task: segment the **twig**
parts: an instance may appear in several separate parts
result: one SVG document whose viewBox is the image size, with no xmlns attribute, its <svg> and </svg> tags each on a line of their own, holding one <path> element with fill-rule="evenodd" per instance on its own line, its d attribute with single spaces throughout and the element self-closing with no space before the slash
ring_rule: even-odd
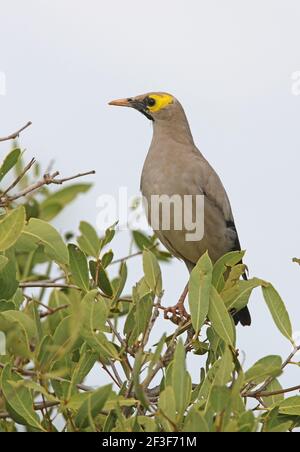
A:
<svg viewBox="0 0 300 452">
<path fill-rule="evenodd" d="M 44 402 L 35 404 L 34 405 L 33 407 L 35 411 L 41 411 L 45 409 L 54 407 L 60 405 L 61 402 Z M 0 419 L 10 418 L 12 416 L 7 412 L 0 412 Z"/>
<path fill-rule="evenodd" d="M 116 337 L 119 341 L 122 346 L 126 349 L 126 342 L 124 340 L 118 332 L 114 326 L 110 319 L 107 319 L 107 322 L 110 328 Z"/>
<path fill-rule="evenodd" d="M 14 372 L 24 376 L 30 377 L 34 377 L 41 376 L 44 378 L 47 378 L 47 375 L 43 375 L 39 374 L 39 376 L 37 372 L 31 370 L 27 370 L 15 367 L 14 366 L 11 370 Z M 81 384 L 76 384 L 77 388 L 81 390 L 87 392 L 95 390 L 93 389 L 95 388 L 91 387 Z M 54 380 L 59 382 L 63 382 L 70 383 L 70 381 L 61 377 L 56 377 L 51 375 L 51 380 Z M 5 364 L 0 363 L 0 368 L 4 370 Z"/>
<path fill-rule="evenodd" d="M 52 174 L 45 174 L 42 179 L 36 182 L 15 195 L 11 196 L 3 197 L 2 195 L 1 199 L 0 206 L 5 206 L 9 203 L 17 200 L 28 195 L 29 194 L 39 189 L 44 186 L 47 186 L 52 184 L 61 185 L 66 182 L 89 175 L 95 174 L 95 170 L 83 173 L 76 174 L 77 175 L 61 179 L 57 179 L 59 172 L 57 171 Z"/>
<path fill-rule="evenodd" d="M 130 254 L 122 258 L 117 259 L 112 261 L 110 265 L 114 265 L 120 263 L 121 263 L 135 257 L 137 257 L 143 254 L 143 251 L 139 251 L 132 254 Z M 154 245 L 147 249 L 149 250 L 152 250 L 158 247 L 158 244 L 156 244 Z"/>
<path fill-rule="evenodd" d="M 262 391 L 258 393 L 259 392 L 249 392 L 243 393 L 242 397 L 252 398 L 256 398 L 256 399 L 264 397 L 269 397 L 284 394 L 297 391 L 300 390 L 300 385 L 298 385 L 293 387 L 292 387 L 275 391 L 267 392 Z"/>
<path fill-rule="evenodd" d="M 118 381 L 117 379 L 109 370 L 103 363 L 102 366 L 102 367 L 114 382 L 119 388 L 121 388 L 123 383 Z M 110 364 L 111 366 L 111 363 Z"/>
<path fill-rule="evenodd" d="M 112 361 L 110 364 L 116 379 L 118 382 L 120 386 L 121 388 L 123 384 L 123 383 L 122 379 L 120 377 L 116 367 L 114 363 Z"/>
<path fill-rule="evenodd" d="M 40 313 L 40 317 L 41 319 L 47 317 L 51 315 L 53 315 L 58 312 L 65 309 L 69 308 L 70 306 L 69 304 L 65 304 L 65 305 L 60 306 L 54 309 L 48 307 L 48 310 L 49 311 Z"/>
<path fill-rule="evenodd" d="M 35 158 L 33 158 L 25 167 L 21 173 L 13 182 L 3 193 L 1 196 L 1 198 L 6 196 L 8 192 L 12 190 L 22 179 L 25 175 L 31 168 L 36 162 Z"/>
<path fill-rule="evenodd" d="M 260 394 L 264 393 L 267 388 L 275 379 L 275 377 L 269 377 L 263 384 L 262 386 L 255 391 L 249 392 L 249 389 L 251 389 L 250 385 L 247 385 L 244 389 L 242 393 L 242 397 L 252 397 L 257 398 L 263 396 Z M 300 350 L 300 346 L 296 346 L 292 352 L 284 362 L 282 365 L 281 370 L 284 370 L 286 366 L 290 363 L 293 358 Z M 247 394 L 246 396 L 244 395 Z"/>
<path fill-rule="evenodd" d="M 13 140 L 19 137 L 20 133 L 22 132 L 30 126 L 32 125 L 32 122 L 28 122 L 27 124 L 15 132 L 8 136 L 0 138 L 0 142 L 9 141 L 9 140 Z"/>
<path fill-rule="evenodd" d="M 158 305 L 155 305 L 155 307 L 152 316 L 144 334 L 141 344 L 142 351 L 145 347 L 148 342 L 149 338 L 156 321 L 159 316 L 159 309 Z M 158 303 L 160 304 L 161 299 L 160 297 Z"/>
<path fill-rule="evenodd" d="M 142 385 L 144 389 L 147 389 L 149 385 L 161 368 L 164 367 L 165 363 L 170 359 L 170 355 L 174 354 L 173 353 L 173 346 L 178 335 L 180 334 L 182 325 L 181 326 L 180 324 L 174 333 L 166 351 L 163 356 L 159 361 L 150 374 L 149 373 L 143 382 Z"/>
<path fill-rule="evenodd" d="M 66 284 L 53 283 L 49 282 L 37 281 L 35 282 L 24 282 L 19 284 L 19 287 L 22 288 L 53 288 L 70 289 L 81 290 L 78 286 L 74 285 Z"/>
</svg>

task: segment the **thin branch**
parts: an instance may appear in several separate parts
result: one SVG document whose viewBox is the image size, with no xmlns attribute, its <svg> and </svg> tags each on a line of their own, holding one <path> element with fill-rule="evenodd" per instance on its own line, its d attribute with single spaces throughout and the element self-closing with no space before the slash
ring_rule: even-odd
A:
<svg viewBox="0 0 300 452">
<path fill-rule="evenodd" d="M 269 397 L 283 394 L 293 392 L 300 390 L 300 385 L 298 385 L 296 386 L 284 389 L 278 390 L 279 391 L 263 392 L 264 391 L 257 393 L 258 392 L 253 392 L 245 393 L 244 392 L 243 397 L 256 398 Z"/>
<path fill-rule="evenodd" d="M 19 284 L 19 287 L 22 288 L 53 288 L 70 289 L 81 290 L 78 286 L 74 285 L 66 284 L 53 283 L 40 281 L 41 282 L 38 281 L 34 282 L 24 282 Z"/>
<path fill-rule="evenodd" d="M 60 405 L 61 402 L 44 402 L 35 404 L 34 405 L 33 407 L 35 411 L 41 411 L 45 409 L 54 407 Z M 10 418 L 12 416 L 7 412 L 0 412 L 0 419 Z"/>
<path fill-rule="evenodd" d="M 65 305 L 60 306 L 54 309 L 48 307 L 47 310 L 49 311 L 40 313 L 40 317 L 41 319 L 55 314 L 56 313 L 62 310 L 69 308 L 70 306 L 69 304 L 65 304 Z"/>
<path fill-rule="evenodd" d="M 114 265 L 120 263 L 122 263 L 126 261 L 135 257 L 137 257 L 143 254 L 143 251 L 139 251 L 134 253 L 133 253 L 126 256 L 122 258 L 117 259 L 112 261 L 110 265 Z M 158 244 L 156 244 L 151 247 L 147 249 L 150 250 L 154 249 L 158 247 Z"/>
<path fill-rule="evenodd" d="M 28 122 L 27 124 L 15 132 L 8 136 L 0 138 L 0 142 L 9 141 L 9 140 L 13 140 L 19 137 L 20 133 L 22 132 L 30 126 L 32 125 L 32 122 Z"/>
<path fill-rule="evenodd" d="M 275 377 L 269 377 L 263 384 L 262 386 L 255 391 L 251 392 L 250 391 L 251 397 L 256 397 L 254 396 L 260 397 L 261 395 L 267 388 L 275 379 Z M 300 346 L 296 346 L 294 349 L 282 365 L 281 370 L 284 370 L 287 365 L 290 364 L 291 361 L 294 357 L 300 350 Z M 249 390 L 250 390 L 258 385 L 252 385 L 251 387 L 251 383 L 245 387 L 242 393 L 242 397 L 244 397 L 244 394 L 249 394 Z"/>
<path fill-rule="evenodd" d="M 38 377 L 48 378 L 46 373 L 45 375 L 37 374 L 37 372 L 31 370 L 27 370 L 15 367 L 14 366 L 11 370 L 14 372 L 24 376 L 31 377 Z M 76 385 L 78 389 L 87 392 L 92 391 L 95 389 L 92 387 L 81 384 L 78 384 Z M 54 381 L 70 383 L 70 381 L 64 378 L 60 377 L 52 376 L 51 374 L 51 380 L 56 380 Z M 5 364 L 0 363 L 0 368 L 4 370 Z"/>
<path fill-rule="evenodd" d="M 31 168 L 36 162 L 35 158 L 33 158 L 25 167 L 21 173 L 13 182 L 3 193 L 1 196 L 1 198 L 6 196 L 8 192 L 12 190 L 22 179 L 25 175 Z"/>
<path fill-rule="evenodd" d="M 95 174 L 95 170 L 83 173 L 76 174 L 77 175 L 61 179 L 56 178 L 59 176 L 59 172 L 57 171 L 52 174 L 45 174 L 42 179 L 36 182 L 15 195 L 7 197 L 6 198 L 2 196 L 1 199 L 0 206 L 4 206 L 13 201 L 15 201 L 30 194 L 35 191 L 43 187 L 43 186 L 47 186 L 53 184 L 57 185 L 61 185 L 66 182 L 89 175 Z"/>
<path fill-rule="evenodd" d="M 117 379 L 109 370 L 105 365 L 105 364 L 102 363 L 102 367 L 105 371 L 110 377 L 116 385 L 120 388 L 121 388 L 123 383 L 120 380 L 120 383 Z M 111 363 L 110 364 L 111 366 Z"/>
<path fill-rule="evenodd" d="M 142 385 L 144 389 L 148 389 L 149 385 L 161 368 L 163 368 L 170 359 L 173 354 L 174 348 L 174 344 L 176 340 L 176 339 L 181 332 L 182 325 L 179 325 L 175 332 L 174 333 L 166 351 L 152 371 L 147 376 L 143 382 Z"/>
<path fill-rule="evenodd" d="M 126 343 L 125 341 L 118 332 L 109 318 L 108 320 L 107 318 L 107 322 L 111 330 L 119 341 L 122 346 L 126 349 Z"/>
<path fill-rule="evenodd" d="M 153 313 L 149 323 L 147 327 L 142 340 L 141 345 L 142 350 L 144 350 L 145 347 L 149 340 L 150 335 L 158 317 L 159 317 L 159 307 L 156 305 L 155 305 Z M 160 297 L 158 303 L 160 303 L 161 299 Z"/>
</svg>

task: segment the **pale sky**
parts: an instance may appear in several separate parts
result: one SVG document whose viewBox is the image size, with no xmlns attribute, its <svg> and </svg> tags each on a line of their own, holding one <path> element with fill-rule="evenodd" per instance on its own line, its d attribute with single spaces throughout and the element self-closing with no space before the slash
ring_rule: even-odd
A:
<svg viewBox="0 0 300 452">
<path fill-rule="evenodd" d="M 117 194 L 118 186 L 127 186 L 131 195 L 139 194 L 139 178 L 151 137 L 151 124 L 137 112 L 107 107 L 107 102 L 114 98 L 131 96 L 145 92 L 162 90 L 170 92 L 180 99 L 187 113 L 196 143 L 220 175 L 230 198 L 243 249 L 247 249 L 246 262 L 252 275 L 271 281 L 284 298 L 292 318 L 295 331 L 300 331 L 300 268 L 290 261 L 295 256 L 300 257 L 299 237 L 300 223 L 299 197 L 300 135 L 300 96 L 292 95 L 292 74 L 300 70 L 300 3 L 296 0 L 191 0 L 187 1 L 95 0 L 0 0 L 0 71 L 6 76 L 6 96 L 0 96 L 0 135 L 6 135 L 31 119 L 33 126 L 21 136 L 21 145 L 27 149 L 27 158 L 36 157 L 46 166 L 54 157 L 57 169 L 68 175 L 84 170 L 97 169 L 94 189 L 67 209 L 55 223 L 60 230 L 76 229 L 80 220 L 84 219 L 96 224 L 96 199 L 101 194 Z M 286 357 L 291 347 L 278 333 L 264 305 L 261 294 L 258 290 L 250 304 L 254 326 L 245 329 L 239 328 L 239 348 L 245 351 L 247 366 L 267 354 L 281 354 Z M 163 268 L 166 304 L 174 304 L 186 281 L 187 273 L 182 263 L 175 262 Z M 123 232 L 114 246 L 117 256 L 127 255 L 129 239 Z M 130 282 L 136 281 L 142 274 L 141 261 L 130 264 Z M 286 385 L 299 383 L 299 369 L 295 369 L 282 380 Z M 197 377 L 200 365 L 199 358 L 190 361 L 193 377 Z M 170 328 L 168 323 L 161 321 L 157 335 Z M 8 150 L 7 144 L 1 144 L 1 155 Z M 96 373 L 93 382 L 100 383 Z"/>
</svg>

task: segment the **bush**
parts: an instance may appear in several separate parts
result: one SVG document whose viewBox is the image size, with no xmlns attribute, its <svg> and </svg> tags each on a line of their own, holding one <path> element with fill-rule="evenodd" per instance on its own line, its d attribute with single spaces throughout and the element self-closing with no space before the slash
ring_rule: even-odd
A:
<svg viewBox="0 0 300 452">
<path fill-rule="evenodd" d="M 3 348 L 6 341 L 5 355 L 0 356 L 0 431 L 44 431 L 151 432 L 256 432 L 285 432 L 300 426 L 300 396 L 284 397 L 288 393 L 300 387 L 282 389 L 278 379 L 300 348 L 293 343 L 291 323 L 283 302 L 272 285 L 260 279 L 239 280 L 246 267 L 240 264 L 244 252 L 233 252 L 224 256 L 213 266 L 207 253 L 201 258 L 191 275 L 189 283 L 189 303 L 191 321 L 173 316 L 174 330 L 171 336 L 163 335 L 157 344 L 151 343 L 151 335 L 159 316 L 164 310 L 162 305 L 163 291 L 159 260 L 170 260 L 168 253 L 160 250 L 156 239 L 137 231 L 132 234 L 138 252 L 116 261 L 110 248 L 115 235 L 115 226 L 110 227 L 101 238 L 91 225 L 83 221 L 79 227 L 80 234 L 63 238 L 49 222 L 70 202 L 90 188 L 90 184 L 77 183 L 65 186 L 53 192 L 48 189 L 51 184 L 59 185 L 86 174 L 63 179 L 56 173 L 41 176 L 34 160 L 24 167 L 20 148 L 14 148 L 4 160 L 0 169 L 0 328 Z M 284 363 L 280 356 L 266 356 L 245 372 L 242 367 L 236 347 L 236 330 L 230 312 L 246 306 L 253 290 L 258 287 L 262 289 L 263 296 L 278 329 L 293 344 L 294 350 Z M 123 293 L 127 277 L 126 259 L 142 253 L 144 275 L 128 295 Z M 111 380 L 111 384 L 94 389 L 83 384 L 97 362 Z M 186 366 L 186 355 L 195 354 L 199 368 L 199 380 L 193 382 Z M 120 265 L 116 279 L 110 276 L 112 265 Z M 13 170 L 15 174 L 10 185 L 3 179 Z"/>
</svg>

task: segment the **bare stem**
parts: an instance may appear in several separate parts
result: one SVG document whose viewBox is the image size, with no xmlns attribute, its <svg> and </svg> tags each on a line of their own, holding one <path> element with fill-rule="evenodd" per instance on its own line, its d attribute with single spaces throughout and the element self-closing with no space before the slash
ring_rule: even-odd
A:
<svg viewBox="0 0 300 452">
<path fill-rule="evenodd" d="M 13 140 L 19 137 L 20 133 L 22 132 L 30 126 L 32 125 L 32 122 L 29 122 L 21 128 L 15 132 L 5 137 L 0 138 L 0 142 L 9 141 L 9 140 Z"/>
<path fill-rule="evenodd" d="M 12 196 L 1 196 L 0 203 L 0 207 L 5 207 L 11 202 L 15 201 L 32 193 L 38 190 L 44 186 L 47 186 L 53 184 L 57 185 L 61 185 L 66 182 L 79 178 L 89 175 L 95 174 L 95 170 L 87 172 L 78 174 L 70 177 L 59 179 L 58 180 L 59 172 L 57 171 L 52 174 L 45 174 L 42 179 L 27 187 L 23 190 L 16 194 Z M 11 189 L 11 187 L 8 188 Z"/>
</svg>

